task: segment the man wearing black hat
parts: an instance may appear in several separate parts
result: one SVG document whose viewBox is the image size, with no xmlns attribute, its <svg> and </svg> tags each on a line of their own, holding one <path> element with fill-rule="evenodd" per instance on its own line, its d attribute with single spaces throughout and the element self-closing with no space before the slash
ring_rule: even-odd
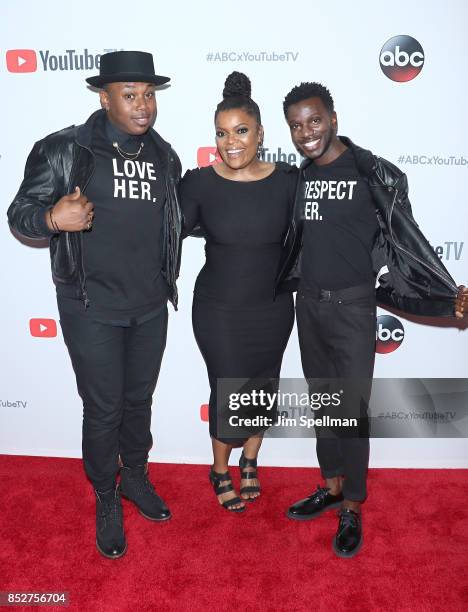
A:
<svg viewBox="0 0 468 612">
<path fill-rule="evenodd" d="M 76 376 L 78 390 L 83 402 L 83 455 L 85 470 L 95 489 L 97 548 L 106 557 L 114 559 L 124 555 L 127 546 L 123 525 L 121 494 L 135 503 L 143 516 L 156 522 L 171 518 L 169 510 L 148 479 L 147 459 L 152 443 L 150 428 L 152 399 L 166 342 L 168 298 L 177 307 L 176 280 L 179 266 L 181 221 L 177 192 L 181 167 L 176 153 L 152 128 L 156 115 L 155 88 L 171 79 L 155 74 L 152 55 L 144 52 L 120 51 L 101 56 L 100 75 L 87 79 L 88 83 L 100 89 L 101 109 L 92 114 L 84 125 L 69 127 L 48 136 L 35 144 L 27 160 L 24 179 L 8 212 L 9 224 L 20 234 L 33 238 L 49 237 L 53 279 L 55 283 L 62 330 Z M 121 459 L 120 485 L 116 480 Z"/>
</svg>

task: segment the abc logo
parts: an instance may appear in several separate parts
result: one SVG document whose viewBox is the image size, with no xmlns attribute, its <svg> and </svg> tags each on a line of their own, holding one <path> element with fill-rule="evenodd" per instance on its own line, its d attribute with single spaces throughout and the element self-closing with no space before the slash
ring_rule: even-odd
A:
<svg viewBox="0 0 468 612">
<path fill-rule="evenodd" d="M 380 53 L 380 65 L 383 72 L 390 79 L 397 82 L 406 82 L 415 78 L 421 72 L 424 62 L 424 52 L 419 42 L 415 39 L 406 35 L 400 35 L 390 38 L 383 46 Z"/>
<path fill-rule="evenodd" d="M 401 344 L 404 338 L 404 329 L 401 322 L 396 317 L 388 315 L 381 315 L 377 317 L 376 342 L 376 352 L 381 353 L 390 353 L 397 349 Z"/>
</svg>

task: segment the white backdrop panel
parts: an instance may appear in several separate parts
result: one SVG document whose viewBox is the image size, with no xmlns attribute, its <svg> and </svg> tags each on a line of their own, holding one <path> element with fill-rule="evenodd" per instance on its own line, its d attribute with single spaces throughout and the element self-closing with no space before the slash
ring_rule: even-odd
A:
<svg viewBox="0 0 468 612">
<path fill-rule="evenodd" d="M 253 82 L 253 96 L 261 108 L 268 152 L 294 153 L 282 112 L 283 95 L 302 80 L 319 80 L 329 87 L 335 99 L 341 133 L 400 166 L 408 174 L 414 215 L 435 248 L 439 247 L 443 260 L 458 282 L 467 282 L 466 262 L 468 165 L 455 165 L 449 158 L 468 161 L 465 63 L 468 47 L 465 31 L 468 9 L 464 0 L 378 3 L 372 0 L 291 3 L 263 1 L 253 3 L 167 2 L 143 0 L 136 6 L 120 0 L 99 3 L 86 0 L 71 2 L 3 2 L 0 11 L 1 52 L 0 67 L 4 134 L 0 148 L 1 192 L 4 214 L 21 181 L 26 156 L 36 140 L 67 125 L 83 122 L 98 106 L 98 95 L 85 85 L 84 79 L 98 70 L 45 70 L 41 58 L 67 54 L 67 50 L 94 55 L 117 49 L 148 50 L 154 54 L 157 72 L 172 76 L 171 86 L 159 93 L 156 129 L 175 146 L 185 169 L 196 166 L 197 148 L 214 144 L 213 113 L 220 98 L 225 76 L 234 69 L 246 72 Z M 14 239 L 5 220 L 0 226 L 2 297 L 0 308 L 3 332 L 0 397 L 0 452 L 60 456 L 81 456 L 81 405 L 60 329 L 56 338 L 33 338 L 28 330 L 30 318 L 58 319 L 47 249 L 27 246 Z M 180 283 L 180 312 L 171 312 L 168 343 L 154 400 L 152 459 L 181 462 L 208 462 L 211 455 L 206 423 L 200 419 L 200 405 L 208 401 L 208 384 L 205 368 L 191 332 L 191 303 L 194 281 L 203 263 L 203 242 L 190 238 L 184 246 Z M 467 377 L 467 333 L 454 327 L 429 326 L 401 319 L 405 329 L 404 343 L 393 353 L 376 356 L 376 377 Z M 372 440 L 371 466 L 468 467 L 466 440 L 415 440 Z M 403 33 L 417 39 L 424 49 L 425 61 L 421 74 L 409 82 L 397 83 L 384 76 L 379 65 L 380 49 L 389 38 Z M 311 440 L 267 440 L 261 462 L 274 465 L 317 465 Z M 6 51 L 15 49 L 35 51 L 38 70 L 20 73 L 7 70 Z M 301 377 L 297 336 L 294 330 L 284 359 L 283 376 Z M 220 60 L 231 51 L 236 54 L 289 54 L 289 61 Z M 415 155 L 450 160 L 447 164 L 409 163 Z"/>
</svg>

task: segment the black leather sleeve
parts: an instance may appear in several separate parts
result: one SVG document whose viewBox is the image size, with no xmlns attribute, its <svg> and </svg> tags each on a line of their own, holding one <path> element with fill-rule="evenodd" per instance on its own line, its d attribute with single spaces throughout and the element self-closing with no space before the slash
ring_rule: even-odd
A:
<svg viewBox="0 0 468 612">
<path fill-rule="evenodd" d="M 414 220 L 411 204 L 408 195 L 408 182 L 406 174 L 402 173 L 396 181 L 395 186 L 398 190 L 398 194 L 397 201 L 398 205 Z"/>
<path fill-rule="evenodd" d="M 42 238 L 52 236 L 54 232 L 49 230 L 45 218 L 46 211 L 55 204 L 57 196 L 57 183 L 51 163 L 45 152 L 44 141 L 39 141 L 34 146 L 27 159 L 24 177 L 18 192 L 9 208 L 7 213 L 10 226 L 19 233 L 30 238 Z"/>
<path fill-rule="evenodd" d="M 204 237 L 203 227 L 201 227 L 200 204 L 200 169 L 187 170 L 181 182 L 181 205 L 183 220 L 182 238 L 189 236 L 196 237 Z"/>
</svg>

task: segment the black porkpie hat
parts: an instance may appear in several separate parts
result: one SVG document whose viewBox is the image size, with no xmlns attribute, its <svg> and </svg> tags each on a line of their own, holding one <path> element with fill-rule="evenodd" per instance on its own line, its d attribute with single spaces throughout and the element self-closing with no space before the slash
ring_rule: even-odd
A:
<svg viewBox="0 0 468 612">
<path fill-rule="evenodd" d="M 105 84 L 116 82 L 133 82 L 152 83 L 156 85 L 161 85 L 170 81 L 170 77 L 156 75 L 154 68 L 153 57 L 151 53 L 136 51 L 118 51 L 107 53 L 102 55 L 100 61 L 100 72 L 99 76 L 90 77 L 86 79 L 87 83 L 95 87 L 100 87 Z"/>
</svg>

